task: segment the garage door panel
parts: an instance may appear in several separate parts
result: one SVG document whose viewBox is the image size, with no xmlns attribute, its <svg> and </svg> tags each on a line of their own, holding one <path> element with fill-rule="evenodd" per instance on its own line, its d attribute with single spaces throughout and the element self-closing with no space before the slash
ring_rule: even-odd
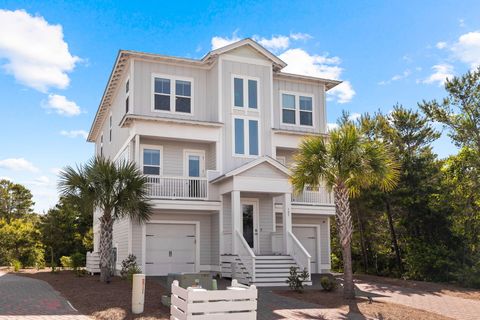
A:
<svg viewBox="0 0 480 320">
<path fill-rule="evenodd" d="M 196 248 L 195 225 L 183 224 L 159 224 L 147 224 L 146 230 L 147 235 L 146 242 L 146 271 L 147 275 L 165 275 L 172 272 L 195 272 Z"/>
</svg>

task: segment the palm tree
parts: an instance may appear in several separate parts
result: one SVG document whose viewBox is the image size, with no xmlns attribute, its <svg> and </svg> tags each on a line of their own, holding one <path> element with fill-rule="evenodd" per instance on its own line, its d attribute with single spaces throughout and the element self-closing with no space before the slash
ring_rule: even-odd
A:
<svg viewBox="0 0 480 320">
<path fill-rule="evenodd" d="M 295 158 L 295 165 L 292 169 L 292 183 L 296 192 L 301 192 L 306 185 L 316 187 L 324 183 L 328 189 L 333 190 L 338 234 L 342 250 L 344 269 L 344 297 L 352 300 L 355 296 L 353 281 L 351 253 L 351 243 L 353 228 L 350 207 L 350 197 L 358 196 L 362 189 L 373 186 L 377 186 L 386 191 L 394 189 L 399 175 L 398 166 L 388 148 L 381 141 L 369 139 L 360 129 L 351 122 L 345 122 L 337 129 L 330 132 L 328 142 L 321 137 L 308 137 L 304 139 Z"/>
<path fill-rule="evenodd" d="M 60 173 L 59 188 L 62 195 L 76 200 L 84 206 L 101 210 L 102 214 L 100 218 L 100 269 L 101 273 L 100 280 L 109 283 L 113 264 L 112 253 L 112 240 L 113 224 L 115 220 L 128 217 L 141 223 L 149 219 L 151 208 L 147 198 L 147 180 L 134 163 L 130 162 L 115 163 L 102 157 L 97 157 L 87 163 L 76 168 L 68 166 Z"/>
</svg>

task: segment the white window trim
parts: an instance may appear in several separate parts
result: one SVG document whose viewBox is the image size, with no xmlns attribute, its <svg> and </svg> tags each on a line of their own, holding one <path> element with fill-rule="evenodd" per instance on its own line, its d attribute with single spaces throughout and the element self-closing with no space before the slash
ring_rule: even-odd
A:
<svg viewBox="0 0 480 320">
<path fill-rule="evenodd" d="M 280 125 L 285 126 L 297 127 L 308 128 L 316 128 L 315 107 L 315 99 L 313 94 L 309 93 L 298 92 L 286 91 L 280 91 L 279 99 L 280 111 L 280 117 L 281 121 Z M 283 94 L 291 95 L 295 96 L 295 124 L 284 123 L 283 118 Z M 312 125 L 304 125 L 300 124 L 300 96 L 305 97 L 310 97 L 312 100 Z"/>
<path fill-rule="evenodd" d="M 103 152 L 104 138 L 103 131 L 100 136 L 100 140 L 99 147 L 100 145 L 99 156 L 102 157 L 103 157 Z"/>
<path fill-rule="evenodd" d="M 232 156 L 238 158 L 256 158 L 260 157 L 261 151 L 261 122 L 259 118 L 250 116 L 238 116 L 234 115 L 232 118 Z M 235 119 L 244 119 L 244 146 L 245 154 L 237 154 L 235 151 Z M 257 121 L 258 131 L 258 155 L 250 155 L 249 136 L 249 130 L 248 123 L 249 125 L 249 120 L 253 120 Z"/>
<path fill-rule="evenodd" d="M 260 78 L 256 77 L 247 76 L 232 74 L 231 77 L 231 104 L 233 109 L 236 110 L 243 111 L 246 115 L 250 112 L 260 113 L 260 107 L 261 109 L 260 100 L 261 102 L 260 95 Z M 248 80 L 253 80 L 257 81 L 257 108 L 250 108 L 248 105 Z M 243 98 L 244 106 L 242 107 L 235 106 L 234 78 L 243 79 Z"/>
<path fill-rule="evenodd" d="M 189 116 L 194 116 L 194 78 L 186 77 L 182 77 L 164 74 L 156 73 L 152 73 L 151 78 L 151 111 L 153 112 L 173 114 L 179 114 Z M 155 93 L 155 78 L 162 78 L 170 80 L 170 110 L 155 110 L 155 101 L 154 97 Z M 176 86 L 176 80 L 187 81 L 191 82 L 191 94 L 190 98 L 191 100 L 190 113 L 183 112 L 179 112 L 175 111 Z"/>
<path fill-rule="evenodd" d="M 125 113 L 131 114 L 131 101 L 130 97 L 131 87 L 132 83 L 130 81 L 130 77 L 127 77 L 125 83 L 125 90 L 126 88 L 127 83 L 129 84 L 128 87 L 128 91 L 125 92 L 125 104 L 128 98 L 129 104 L 128 109 L 128 113 L 125 109 Z M 124 106 L 125 108 L 125 105 Z"/>
<path fill-rule="evenodd" d="M 188 156 L 191 155 L 200 155 L 201 159 L 200 160 L 200 168 L 201 172 L 200 173 L 200 177 L 205 177 L 206 170 L 206 166 L 205 161 L 206 163 L 205 154 L 205 150 L 184 149 L 183 154 L 184 164 L 183 173 L 184 177 L 189 177 L 188 172 Z"/>
<path fill-rule="evenodd" d="M 285 166 L 286 166 L 286 156 L 276 156 L 276 160 L 281 163 Z"/>
<path fill-rule="evenodd" d="M 113 119 L 112 112 L 110 112 L 109 117 L 109 144 L 111 144 L 113 139 Z"/>
<path fill-rule="evenodd" d="M 163 146 L 159 145 L 154 145 L 142 144 L 140 150 L 141 171 L 141 172 L 148 176 L 153 176 L 157 177 L 157 175 L 154 175 L 148 174 L 143 173 L 144 170 L 144 150 L 147 149 L 154 150 L 158 150 L 160 153 L 160 168 L 158 177 L 159 176 L 163 176 L 163 169 L 164 159 Z"/>
</svg>

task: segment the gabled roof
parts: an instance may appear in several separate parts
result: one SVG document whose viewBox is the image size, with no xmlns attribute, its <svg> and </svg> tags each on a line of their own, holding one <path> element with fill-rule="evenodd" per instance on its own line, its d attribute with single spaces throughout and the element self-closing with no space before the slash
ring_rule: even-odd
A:
<svg viewBox="0 0 480 320">
<path fill-rule="evenodd" d="M 281 70 L 288 65 L 282 60 L 265 48 L 251 38 L 245 38 L 245 39 L 235 42 L 223 47 L 210 51 L 201 61 L 209 61 L 217 56 L 231 51 L 244 46 L 247 45 L 251 47 L 259 53 L 264 56 L 268 59 L 272 61 L 274 65 L 274 71 Z"/>
<path fill-rule="evenodd" d="M 212 180 L 211 183 L 215 183 L 223 180 L 227 178 L 235 176 L 245 172 L 263 163 L 267 163 L 282 172 L 287 176 L 291 176 L 291 171 L 287 167 L 276 160 L 268 156 L 264 156 L 256 159 L 239 167 L 224 174 Z"/>
</svg>

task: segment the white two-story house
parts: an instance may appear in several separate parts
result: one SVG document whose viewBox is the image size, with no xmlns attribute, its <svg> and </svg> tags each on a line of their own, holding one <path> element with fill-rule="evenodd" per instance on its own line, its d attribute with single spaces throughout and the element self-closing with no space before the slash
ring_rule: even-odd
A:
<svg viewBox="0 0 480 320">
<path fill-rule="evenodd" d="M 259 285 L 284 285 L 290 266 L 306 267 L 312 274 L 330 270 L 330 219 L 334 214 L 333 198 L 325 188 L 307 189 L 298 195 L 293 192 L 289 179 L 294 154 L 303 137 L 310 135 L 326 135 L 326 92 L 341 82 L 281 72 L 286 63 L 251 39 L 245 39 L 208 53 L 200 60 L 121 50 L 118 55 L 87 140 L 95 144 L 95 153 L 116 161 L 133 160 L 148 178 L 149 191 L 154 208 L 149 222 L 142 224 L 127 219 L 114 223 L 113 245 L 116 249 L 116 268 L 120 269 L 121 261 L 133 253 L 146 275 L 165 275 L 172 272 L 191 272 L 210 271 Z M 94 218 L 95 252 L 99 244 L 99 223 L 97 213 Z"/>
</svg>

